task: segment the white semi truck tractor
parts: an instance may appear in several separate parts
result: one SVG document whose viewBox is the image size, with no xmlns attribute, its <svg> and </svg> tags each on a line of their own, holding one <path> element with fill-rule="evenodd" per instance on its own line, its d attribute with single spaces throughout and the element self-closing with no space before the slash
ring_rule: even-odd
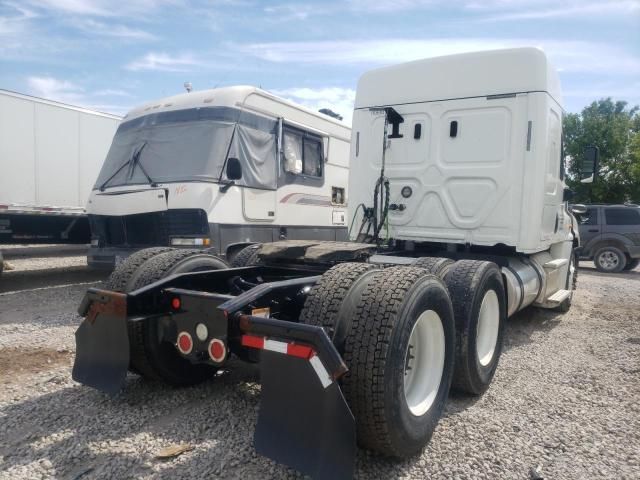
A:
<svg viewBox="0 0 640 480">
<path fill-rule="evenodd" d="M 86 318 L 77 331 L 77 354 L 73 372 L 75 380 L 113 394 L 123 388 L 128 370 L 175 385 L 189 385 L 208 379 L 234 355 L 246 361 L 260 361 L 261 403 L 254 439 L 255 451 L 316 478 L 352 478 L 356 446 L 399 459 L 419 453 L 432 437 L 451 388 L 480 396 L 490 385 L 500 358 L 506 321 L 512 314 L 530 305 L 568 311 L 576 284 L 577 224 L 567 204 L 562 147 L 562 107 L 558 77 L 541 50 L 525 48 L 433 58 L 364 73 L 358 84 L 352 130 L 348 208 L 351 242 L 289 240 L 267 243 L 239 255 L 243 261 L 235 268 L 198 270 L 197 254 L 159 253 L 139 265 L 133 262 L 111 277 L 105 290 L 89 289 L 78 311 Z M 582 175 L 589 181 L 595 176 L 597 151 L 591 148 L 582 163 Z"/>
</svg>

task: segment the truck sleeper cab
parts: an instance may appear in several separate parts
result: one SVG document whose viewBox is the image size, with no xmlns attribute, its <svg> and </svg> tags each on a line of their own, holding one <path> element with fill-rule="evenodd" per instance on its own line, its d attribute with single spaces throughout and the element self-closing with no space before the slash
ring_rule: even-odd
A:
<svg viewBox="0 0 640 480">
<path fill-rule="evenodd" d="M 89 199 L 88 210 L 93 240 L 87 259 L 91 266 L 111 268 L 134 251 L 151 246 L 204 249 L 220 255 L 232 254 L 248 244 L 289 238 L 339 240 L 346 238 L 346 202 L 350 129 L 334 119 L 286 101 L 254 87 L 230 87 L 183 94 L 153 102 L 129 112 L 118 129 Z"/>
<path fill-rule="evenodd" d="M 237 268 L 200 271 L 171 270 L 183 260 L 174 252 L 160 253 L 139 266 L 123 264 L 126 275 L 112 275 L 106 290 L 89 289 L 78 311 L 86 317 L 77 332 L 77 355 L 73 373 L 75 380 L 113 394 L 123 388 L 128 368 L 175 385 L 193 384 L 210 377 L 233 355 L 247 361 L 260 361 L 261 403 L 254 439 L 255 451 L 316 478 L 353 478 L 356 446 L 399 459 L 418 454 L 429 441 L 443 411 L 450 388 L 478 396 L 490 387 L 501 353 L 507 317 L 530 305 L 568 311 L 575 287 L 578 234 L 563 194 L 559 92 L 557 80 L 543 53 L 534 49 L 513 49 L 430 59 L 368 72 L 358 82 L 352 142 L 349 211 L 351 242 L 287 240 L 256 246 Z"/>
</svg>

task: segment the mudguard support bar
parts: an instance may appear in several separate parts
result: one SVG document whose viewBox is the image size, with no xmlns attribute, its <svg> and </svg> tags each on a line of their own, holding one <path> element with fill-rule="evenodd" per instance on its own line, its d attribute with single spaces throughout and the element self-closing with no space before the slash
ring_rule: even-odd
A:
<svg viewBox="0 0 640 480">
<path fill-rule="evenodd" d="M 239 322 L 240 330 L 245 333 L 270 337 L 282 338 L 308 344 L 313 346 L 331 377 L 334 381 L 343 376 L 349 370 L 323 328 L 316 326 L 290 322 L 274 319 L 236 313 L 235 316 Z"/>
</svg>

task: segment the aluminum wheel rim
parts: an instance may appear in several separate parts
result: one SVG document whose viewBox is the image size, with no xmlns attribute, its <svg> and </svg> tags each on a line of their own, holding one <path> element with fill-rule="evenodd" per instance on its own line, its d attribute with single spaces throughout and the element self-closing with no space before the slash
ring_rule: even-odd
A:
<svg viewBox="0 0 640 480">
<path fill-rule="evenodd" d="M 420 315 L 413 326 L 405 355 L 404 388 L 405 399 L 410 412 L 416 416 L 423 416 L 430 408 L 434 402 L 438 392 L 444 368 L 445 358 L 445 336 L 440 316 L 434 310 L 427 310 Z"/>
<path fill-rule="evenodd" d="M 477 332 L 476 347 L 478 360 L 481 366 L 485 367 L 490 363 L 493 358 L 495 351 L 497 342 L 500 318 L 500 311 L 498 298 L 495 290 L 488 290 L 485 294 L 480 307 Z"/>
<path fill-rule="evenodd" d="M 610 251 L 603 251 L 599 256 L 599 262 L 602 268 L 609 270 L 615 269 L 619 263 L 619 259 L 617 255 Z"/>
</svg>

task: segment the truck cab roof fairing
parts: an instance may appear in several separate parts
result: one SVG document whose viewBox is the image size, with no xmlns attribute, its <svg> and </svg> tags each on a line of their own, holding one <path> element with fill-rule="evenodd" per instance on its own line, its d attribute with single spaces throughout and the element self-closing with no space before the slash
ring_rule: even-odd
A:
<svg viewBox="0 0 640 480">
<path fill-rule="evenodd" d="M 413 103 L 528 92 L 547 92 L 558 104 L 562 106 L 562 95 L 557 74 L 542 50 L 528 47 L 511 49 L 469 53 L 425 59 L 377 69 L 364 73 L 359 80 L 354 108 L 359 109 L 383 105 L 396 105 L 406 103 Z"/>
</svg>

